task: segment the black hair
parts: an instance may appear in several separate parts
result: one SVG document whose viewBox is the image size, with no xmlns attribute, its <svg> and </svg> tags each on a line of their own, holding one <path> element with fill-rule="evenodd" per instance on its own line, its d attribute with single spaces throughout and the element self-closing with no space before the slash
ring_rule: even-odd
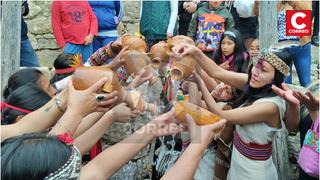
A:
<svg viewBox="0 0 320 180">
<path fill-rule="evenodd" d="M 268 97 L 272 97 L 277 96 L 273 91 L 271 88 L 272 84 L 276 85 L 277 87 L 281 87 L 281 83 L 283 82 L 285 77 L 281 72 L 276 69 L 275 70 L 275 75 L 272 83 L 268 84 L 263 87 L 257 89 L 250 86 L 249 83 L 252 75 L 251 71 L 253 67 L 253 65 L 252 64 L 249 68 L 248 75 L 248 81 L 244 89 L 244 91 L 242 95 L 236 100 L 233 106 L 233 108 L 239 107 L 241 105 L 247 106 L 252 104 L 252 103 L 258 99 Z M 292 58 L 288 52 L 286 51 L 275 51 L 277 52 L 272 52 L 289 66 L 292 62 Z"/>
<path fill-rule="evenodd" d="M 1 143 L 2 152 L 1 153 L 1 179 L 12 180 L 36 180 L 43 179 L 51 173 L 55 172 L 57 170 L 66 163 L 71 155 L 71 148 L 61 142 L 54 136 L 49 136 L 44 133 L 30 133 L 10 138 Z"/>
<path fill-rule="evenodd" d="M 236 72 L 241 72 L 245 73 L 247 70 L 248 59 L 245 59 L 244 54 L 245 52 L 246 54 L 246 50 L 243 39 L 242 38 L 240 32 L 234 29 L 232 29 L 228 31 L 230 31 L 234 33 L 236 37 L 232 36 L 227 33 L 223 33 L 220 40 L 219 45 L 219 46 L 215 52 L 214 53 L 213 58 L 214 60 L 218 65 L 222 63 L 222 55 L 223 57 L 221 45 L 224 38 L 227 37 L 235 43 L 234 52 L 231 54 L 234 55 L 234 65 L 236 69 Z"/>
<path fill-rule="evenodd" d="M 23 109 L 31 111 L 34 111 L 45 105 L 46 103 L 50 101 L 51 97 L 42 89 L 36 85 L 31 83 L 27 83 L 27 84 L 20 87 L 15 90 L 7 97 L 6 102 L 7 104 Z M 1 125 L 10 124 L 16 123 L 16 119 L 19 115 L 23 115 L 27 114 L 11 108 L 6 107 L 2 113 L 2 116 Z"/>
<path fill-rule="evenodd" d="M 7 85 L 3 91 L 3 97 L 6 99 L 9 95 L 12 92 L 19 87 L 20 87 L 26 84 L 27 83 L 31 83 L 38 84 L 39 80 L 43 74 L 41 71 L 33 68 L 26 68 L 28 69 L 23 69 L 18 71 L 11 75 L 8 81 Z"/>
<path fill-rule="evenodd" d="M 61 53 L 63 54 L 58 55 L 54 62 L 54 68 L 57 70 L 62 69 L 71 68 L 71 64 L 74 62 L 73 57 L 73 55 L 67 54 Z M 50 81 L 51 84 L 55 84 L 54 83 L 63 79 L 73 74 L 73 72 L 69 73 L 63 74 L 55 74 Z"/>
</svg>

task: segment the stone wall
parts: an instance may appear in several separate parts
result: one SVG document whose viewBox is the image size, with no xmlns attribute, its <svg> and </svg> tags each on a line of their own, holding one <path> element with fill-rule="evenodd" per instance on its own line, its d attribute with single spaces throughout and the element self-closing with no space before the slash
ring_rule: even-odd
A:
<svg viewBox="0 0 320 180">
<path fill-rule="evenodd" d="M 41 66 L 52 67 L 54 60 L 62 51 L 57 45 L 52 31 L 51 24 L 51 5 L 52 1 L 28 1 L 30 10 L 29 15 L 25 18 L 28 25 L 29 31 L 29 38 L 39 58 Z M 120 30 L 124 29 L 133 34 L 137 30 L 139 19 L 140 1 L 124 1 L 123 3 L 124 11 L 123 24 L 119 26 Z"/>
</svg>

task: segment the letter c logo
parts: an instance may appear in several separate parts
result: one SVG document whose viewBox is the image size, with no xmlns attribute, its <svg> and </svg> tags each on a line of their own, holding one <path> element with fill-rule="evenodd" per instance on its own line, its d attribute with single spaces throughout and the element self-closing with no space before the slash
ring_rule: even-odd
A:
<svg viewBox="0 0 320 180">
<path fill-rule="evenodd" d="M 294 28 L 299 29 L 303 29 L 307 26 L 306 25 L 305 23 L 299 24 L 297 24 L 297 19 L 298 17 L 305 18 L 306 16 L 306 14 L 301 12 L 298 12 L 294 14 L 293 15 L 291 18 L 291 23 Z"/>
</svg>

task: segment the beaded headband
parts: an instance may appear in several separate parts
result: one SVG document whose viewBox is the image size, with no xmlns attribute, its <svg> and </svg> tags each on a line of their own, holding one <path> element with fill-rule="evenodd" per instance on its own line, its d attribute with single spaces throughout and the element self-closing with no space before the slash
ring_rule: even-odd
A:
<svg viewBox="0 0 320 180">
<path fill-rule="evenodd" d="M 260 60 L 264 60 L 270 63 L 274 68 L 280 72 L 285 76 L 287 76 L 289 73 L 290 68 L 289 67 L 286 63 L 273 53 L 271 52 L 267 52 L 269 53 L 262 54 L 256 58 L 255 63 L 259 63 Z"/>
</svg>

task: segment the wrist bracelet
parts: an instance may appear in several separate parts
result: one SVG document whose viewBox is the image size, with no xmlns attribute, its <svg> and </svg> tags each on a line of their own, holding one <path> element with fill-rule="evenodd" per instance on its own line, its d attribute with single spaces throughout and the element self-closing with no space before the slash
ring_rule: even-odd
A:
<svg viewBox="0 0 320 180">
<path fill-rule="evenodd" d="M 57 95 L 54 100 L 55 100 L 55 103 L 60 112 L 62 112 L 63 114 L 64 111 L 61 106 L 61 100 Z"/>
</svg>

